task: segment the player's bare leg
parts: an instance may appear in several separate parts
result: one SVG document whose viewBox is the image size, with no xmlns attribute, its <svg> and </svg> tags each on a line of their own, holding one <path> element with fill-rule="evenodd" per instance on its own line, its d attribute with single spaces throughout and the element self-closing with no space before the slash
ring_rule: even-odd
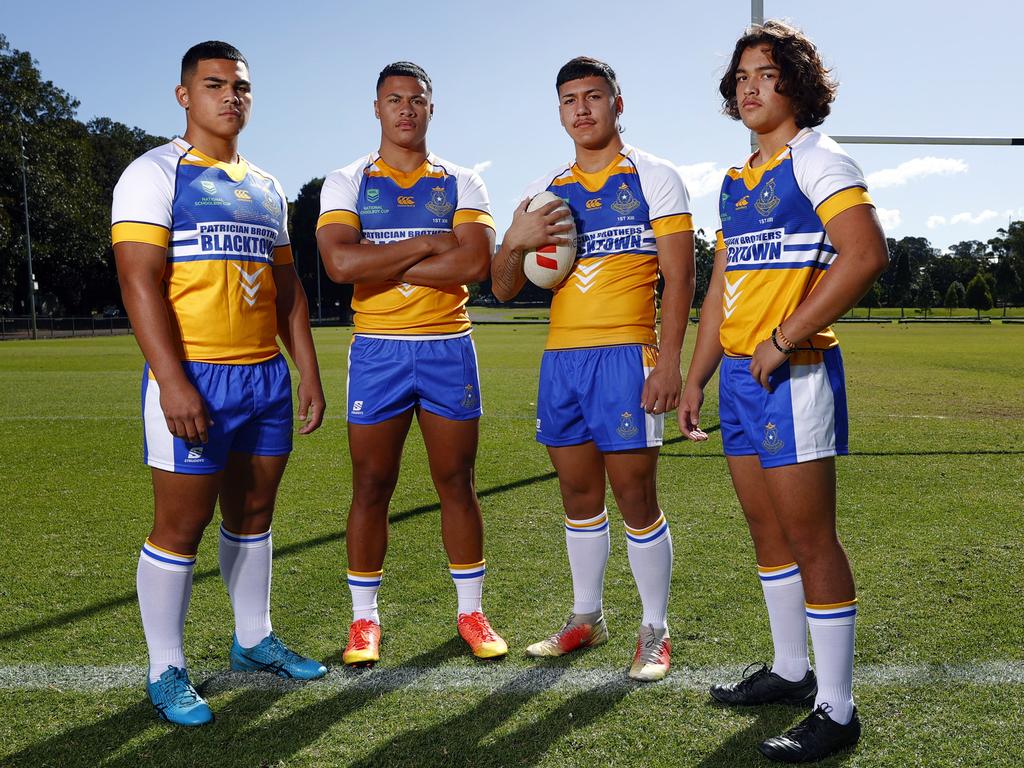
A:
<svg viewBox="0 0 1024 768">
<path fill-rule="evenodd" d="M 659 447 L 610 452 L 604 457 L 610 484 L 625 523 L 628 558 L 641 600 L 643 612 L 636 650 L 630 672 L 632 678 L 643 681 L 652 681 L 664 678 L 670 667 L 671 645 L 667 623 L 667 612 L 673 560 L 672 542 L 668 523 L 658 504 L 656 489 L 656 475 Z"/>
<path fill-rule="evenodd" d="M 235 630 L 230 655 L 232 669 L 239 671 L 265 671 L 282 677 L 307 680 L 323 676 L 327 669 L 317 661 L 302 656 L 289 649 L 273 632 L 270 617 L 270 595 L 273 551 L 271 525 L 277 491 L 288 461 L 288 456 L 262 456 L 231 451 L 221 480 L 220 504 L 223 521 L 219 539 L 219 559 L 221 574 L 229 593 L 235 618 Z"/>
<path fill-rule="evenodd" d="M 151 473 L 154 493 L 154 522 L 148 539 L 154 544 L 172 552 L 188 555 L 195 555 L 205 529 L 212 519 L 223 473 L 203 474 L 173 473 L 153 468 Z"/>
<path fill-rule="evenodd" d="M 460 421 L 445 418 L 420 408 L 418 412 L 418 420 L 426 448 L 431 475 L 441 506 L 441 530 L 445 549 L 451 563 L 474 563 L 483 559 L 483 520 L 475 489 L 474 469 L 479 439 L 479 419 Z"/>
<path fill-rule="evenodd" d="M 398 480 L 402 450 L 414 412 L 410 410 L 396 417 L 373 425 L 348 424 L 349 447 L 353 470 L 352 481 L 353 495 L 346 528 L 346 541 L 349 569 L 362 572 L 379 571 L 382 567 L 387 547 L 389 505 Z"/>
<path fill-rule="evenodd" d="M 804 591 L 800 567 L 790 549 L 789 541 L 783 529 L 766 481 L 766 473 L 756 455 L 727 457 L 732 481 L 745 516 L 754 545 L 758 572 L 768 613 L 774 649 L 774 658 L 771 665 L 763 665 L 740 681 L 712 686 L 711 696 L 722 703 L 744 705 L 771 703 L 810 703 L 816 691 L 816 679 L 809 666 Z"/>
<path fill-rule="evenodd" d="M 354 665 L 371 665 L 378 660 L 381 633 L 377 602 L 388 538 L 388 515 L 389 505 L 398 480 L 402 450 L 414 412 L 410 409 L 396 417 L 373 425 L 348 424 L 349 447 L 353 470 L 353 495 L 346 527 L 346 541 L 348 560 L 347 578 L 352 598 L 353 617 L 343 658 L 344 663 Z"/>
<path fill-rule="evenodd" d="M 420 408 L 417 413 L 427 452 L 432 479 L 440 499 L 442 539 L 449 559 L 449 567 L 458 598 L 457 619 L 459 632 L 478 658 L 493 658 L 504 656 L 509 648 L 504 640 L 493 631 L 482 609 L 482 595 L 486 566 L 483 555 L 483 520 L 475 489 L 474 469 L 478 444 L 479 428 L 478 419 L 460 421 L 448 419 Z"/>
</svg>

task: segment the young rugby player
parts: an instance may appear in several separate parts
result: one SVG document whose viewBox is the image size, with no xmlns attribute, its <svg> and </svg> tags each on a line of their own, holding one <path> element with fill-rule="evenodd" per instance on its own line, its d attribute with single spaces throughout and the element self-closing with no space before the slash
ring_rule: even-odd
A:
<svg viewBox="0 0 1024 768">
<path fill-rule="evenodd" d="M 729 170 L 722 186 L 715 265 L 678 414 L 681 431 L 692 440 L 707 439 L 698 426 L 704 388 L 720 364 L 720 429 L 732 479 L 752 536 L 774 644 L 774 662 L 731 684 L 713 686 L 710 695 L 728 705 L 779 703 L 813 704 L 813 712 L 791 731 L 761 743 L 759 750 L 771 759 L 794 762 L 816 760 L 857 741 L 861 730 L 851 689 L 857 604 L 851 568 L 837 535 L 835 455 L 847 454 L 847 407 L 842 358 L 830 324 L 854 305 L 888 264 L 886 244 L 859 166 L 832 140 L 814 130 L 829 113 L 836 87 L 810 39 L 785 23 L 770 20 L 741 36 L 720 86 L 726 115 L 741 120 L 756 135 L 758 147 L 742 167 Z M 818 675 L 809 667 L 807 643 L 809 624 Z"/>
<path fill-rule="evenodd" d="M 173 723 L 198 726 L 213 719 L 209 706 L 195 691 L 184 666 L 183 632 L 198 544 L 219 500 L 222 518 L 219 540 L 219 564 L 234 609 L 235 633 L 229 656 L 232 670 L 266 670 L 287 678 L 312 679 L 325 675 L 325 667 L 288 649 L 272 631 L 270 618 L 271 524 L 276 494 L 292 447 L 292 405 L 289 369 L 276 343 L 279 336 L 299 371 L 300 434 L 309 434 L 320 426 L 325 405 L 304 293 L 293 264 L 286 224 L 287 201 L 278 181 L 237 154 L 238 136 L 248 120 L 253 100 L 247 62 L 238 49 L 214 40 L 191 47 L 184 56 L 175 97 L 187 116 L 185 134 L 133 161 L 113 191 L 112 236 L 123 300 L 146 363 L 142 383 L 145 461 L 152 469 L 155 506 L 154 525 L 141 550 L 136 585 L 149 653 L 148 695 L 160 716 Z"/>
<path fill-rule="evenodd" d="M 473 484 L 481 404 L 476 355 L 465 305 L 468 299 L 466 284 L 484 279 L 494 247 L 494 228 L 485 187 L 478 175 L 427 152 L 426 136 L 433 111 L 431 80 L 422 68 L 406 61 L 388 65 L 378 76 L 374 109 L 381 126 L 380 149 L 327 176 L 322 191 L 317 237 L 325 268 L 333 281 L 354 283 L 355 332 L 348 357 L 348 436 L 353 472 L 353 496 L 347 523 L 348 582 L 353 603 L 353 618 L 343 659 L 346 664 L 363 665 L 378 661 L 381 629 L 377 600 L 388 537 L 388 507 L 398 479 L 402 449 L 415 413 L 426 446 L 431 475 L 441 503 L 441 531 L 457 596 L 457 628 L 477 658 L 499 657 L 507 653 L 507 643 L 493 631 L 482 609 L 482 590 L 486 567 L 483 555 L 483 520 Z"/>
<path fill-rule="evenodd" d="M 605 499 L 607 477 L 625 523 L 628 557 L 644 609 L 630 678 L 655 681 L 666 676 L 671 661 L 667 611 L 672 564 L 672 546 L 668 523 L 656 499 L 656 471 L 665 413 L 677 407 L 681 383 L 679 357 L 694 288 L 693 234 L 687 192 L 677 169 L 670 163 L 622 143 L 618 124 L 624 103 L 614 71 L 604 62 L 580 56 L 563 65 L 556 78 L 561 123 L 574 143 L 575 159 L 530 184 L 492 264 L 492 291 L 503 302 L 517 295 L 526 281 L 522 266 L 525 252 L 563 241 L 565 209 L 557 201 L 527 213 L 530 198 L 547 188 L 564 200 L 575 220 L 578 236 L 577 259 L 568 277 L 553 290 L 550 329 L 540 371 L 536 439 L 546 446 L 559 478 L 574 599 L 572 612 L 561 630 L 527 648 L 529 656 L 556 656 L 607 641 L 608 632 L 603 614 L 603 580 L 611 542 Z M 658 271 L 664 276 L 660 346 L 655 332 Z"/>
</svg>

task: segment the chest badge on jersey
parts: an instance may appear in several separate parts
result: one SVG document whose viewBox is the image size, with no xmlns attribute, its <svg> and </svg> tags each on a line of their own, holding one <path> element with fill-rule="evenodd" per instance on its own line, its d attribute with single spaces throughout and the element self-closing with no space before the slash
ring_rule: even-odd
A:
<svg viewBox="0 0 1024 768">
<path fill-rule="evenodd" d="M 443 187 L 434 187 L 431 193 L 430 200 L 425 206 L 428 210 L 437 216 L 443 216 L 452 210 L 452 204 L 447 201 L 446 192 Z"/>
<path fill-rule="evenodd" d="M 762 442 L 762 447 L 769 453 L 773 455 L 777 453 L 784 447 L 784 443 L 780 438 L 775 424 L 770 422 L 765 425 L 764 438 Z"/>
<path fill-rule="evenodd" d="M 375 188 L 367 188 L 365 196 L 367 202 L 371 204 L 375 204 L 379 201 L 380 195 L 380 190 Z"/>
<path fill-rule="evenodd" d="M 624 439 L 630 439 L 634 437 L 638 434 L 639 430 L 631 413 L 625 412 L 621 415 L 619 424 L 616 430 L 617 434 Z"/>
<path fill-rule="evenodd" d="M 766 216 L 772 212 L 781 201 L 777 195 L 775 189 L 775 179 L 771 178 L 766 184 L 758 196 L 755 207 L 762 216 Z"/>
<path fill-rule="evenodd" d="M 610 207 L 620 214 L 625 215 L 630 213 L 637 208 L 640 204 L 627 184 L 624 181 L 616 192 L 616 200 Z"/>
</svg>

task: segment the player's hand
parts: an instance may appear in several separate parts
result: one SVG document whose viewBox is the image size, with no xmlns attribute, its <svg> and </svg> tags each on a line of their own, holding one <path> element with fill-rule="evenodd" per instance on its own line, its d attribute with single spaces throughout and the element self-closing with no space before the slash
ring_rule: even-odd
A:
<svg viewBox="0 0 1024 768">
<path fill-rule="evenodd" d="M 183 376 L 178 380 L 160 383 L 160 403 L 168 428 L 172 435 L 192 443 L 208 443 L 208 428 L 214 421 L 209 417 L 205 404 L 195 387 Z"/>
<path fill-rule="evenodd" d="M 563 201 L 553 201 L 532 212 L 526 211 L 530 200 L 523 200 L 513 214 L 513 221 L 505 236 L 512 250 L 520 252 L 531 251 L 550 245 L 564 245 L 569 243 L 568 238 L 559 236 L 573 228 L 570 209 Z"/>
<path fill-rule="evenodd" d="M 641 397 L 641 405 L 647 413 L 657 414 L 673 411 L 678 406 L 681 386 L 681 375 L 677 365 L 662 364 L 658 362 L 645 381 Z"/>
<path fill-rule="evenodd" d="M 749 368 L 753 376 L 765 390 L 771 391 L 770 375 L 786 361 L 788 356 L 776 349 L 772 341 L 768 339 L 758 344 L 753 354 Z"/>
<path fill-rule="evenodd" d="M 695 386 L 687 386 L 682 393 L 678 409 L 678 420 L 681 433 L 691 441 L 698 442 L 708 440 L 708 435 L 699 428 L 699 417 L 704 398 L 703 389 Z"/>
<path fill-rule="evenodd" d="M 317 379 L 312 382 L 301 380 L 298 387 L 298 418 L 301 423 L 298 433 L 302 435 L 310 434 L 320 427 L 322 423 L 326 406 L 325 398 L 321 382 Z"/>
</svg>

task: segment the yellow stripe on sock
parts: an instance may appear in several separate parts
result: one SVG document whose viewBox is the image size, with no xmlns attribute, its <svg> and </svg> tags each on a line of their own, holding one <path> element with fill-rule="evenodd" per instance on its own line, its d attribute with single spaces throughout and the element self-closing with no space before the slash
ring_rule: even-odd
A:
<svg viewBox="0 0 1024 768">
<path fill-rule="evenodd" d="M 454 570 L 467 570 L 474 569 L 482 567 L 486 564 L 486 560 L 482 560 L 476 563 L 468 564 L 461 564 L 449 563 L 449 569 Z"/>
<path fill-rule="evenodd" d="M 656 521 L 648 527 L 641 529 L 632 529 L 629 525 L 625 525 L 627 531 L 634 536 L 640 536 L 653 531 L 663 524 L 665 521 L 665 517 L 663 513 L 661 513 Z"/>
<path fill-rule="evenodd" d="M 819 610 L 840 608 L 847 607 L 857 604 L 857 598 L 852 599 L 852 600 L 828 604 L 814 604 L 806 603 L 806 608 Z"/>
<path fill-rule="evenodd" d="M 757 567 L 760 573 L 769 573 L 791 568 L 797 565 L 795 561 L 787 564 L 778 566 L 763 566 L 759 564 Z"/>
</svg>

